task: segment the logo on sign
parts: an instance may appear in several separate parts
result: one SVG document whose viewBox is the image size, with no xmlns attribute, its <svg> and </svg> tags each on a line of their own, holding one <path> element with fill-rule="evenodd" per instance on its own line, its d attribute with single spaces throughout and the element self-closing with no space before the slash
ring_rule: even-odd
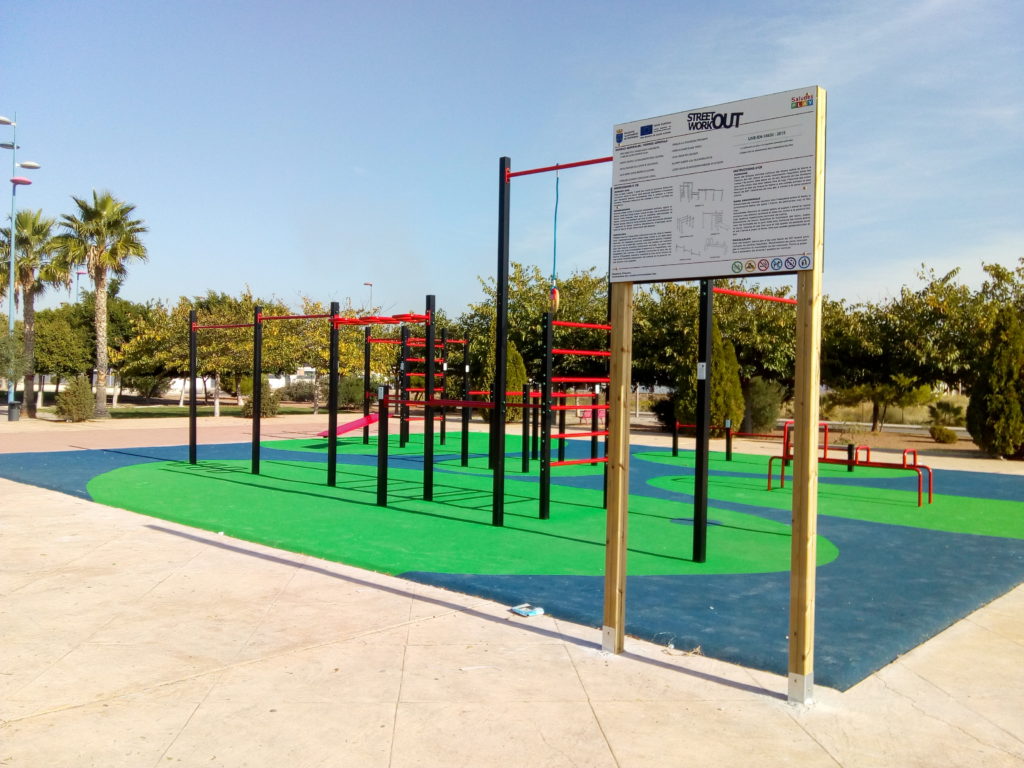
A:
<svg viewBox="0 0 1024 768">
<path fill-rule="evenodd" d="M 653 135 L 653 124 L 648 124 L 650 125 L 641 126 L 640 131 L 640 135 L 641 137 Z"/>
<path fill-rule="evenodd" d="M 781 258 L 774 258 L 771 262 L 771 270 L 781 270 L 783 267 L 783 262 Z"/>
<path fill-rule="evenodd" d="M 792 269 L 796 268 L 796 259 L 792 257 L 787 257 L 785 260 L 785 267 L 788 269 Z"/>
<path fill-rule="evenodd" d="M 615 136 L 616 143 L 621 143 L 623 140 L 623 130 L 621 129 L 617 129 L 616 132 L 616 138 Z"/>
<path fill-rule="evenodd" d="M 807 107 L 814 105 L 814 99 L 813 95 L 809 93 L 806 93 L 802 96 L 796 97 L 792 97 L 791 102 L 791 109 Z"/>
<path fill-rule="evenodd" d="M 732 271 L 735 273 L 741 273 L 743 270 L 743 263 L 740 261 L 734 261 L 731 266 Z"/>
<path fill-rule="evenodd" d="M 811 259 L 807 256 L 801 256 L 798 262 L 800 268 L 803 269 L 809 268 L 811 264 Z"/>
<path fill-rule="evenodd" d="M 752 272 L 756 271 L 756 263 L 752 260 L 748 260 L 744 266 L 746 272 Z"/>
<path fill-rule="evenodd" d="M 769 261 L 766 259 L 760 259 L 757 266 L 759 271 L 767 271 L 769 268 Z"/>
</svg>

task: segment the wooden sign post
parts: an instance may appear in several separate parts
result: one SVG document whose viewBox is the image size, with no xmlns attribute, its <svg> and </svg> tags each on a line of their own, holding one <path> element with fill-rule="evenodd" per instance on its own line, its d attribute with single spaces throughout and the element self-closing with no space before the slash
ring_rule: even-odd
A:
<svg viewBox="0 0 1024 768">
<path fill-rule="evenodd" d="M 820 375 L 821 287 L 824 245 L 825 89 L 812 87 L 621 124 L 614 128 L 613 176 L 610 261 L 612 344 L 609 433 L 605 595 L 602 645 L 606 651 L 622 652 L 624 639 L 628 495 L 632 290 L 634 283 L 791 274 L 798 275 L 796 349 L 788 697 L 791 702 L 808 703 L 813 695 L 814 619 L 817 516 L 817 446 Z"/>
</svg>

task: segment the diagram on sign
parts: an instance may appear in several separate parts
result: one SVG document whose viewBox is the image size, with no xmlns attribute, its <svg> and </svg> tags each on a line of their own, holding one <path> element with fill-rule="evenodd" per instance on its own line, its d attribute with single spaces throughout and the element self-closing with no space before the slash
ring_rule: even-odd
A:
<svg viewBox="0 0 1024 768">
<path fill-rule="evenodd" d="M 674 249 L 676 257 L 682 261 L 691 262 L 716 261 L 730 256 L 731 225 L 726 218 L 726 207 L 723 203 L 730 191 L 720 187 L 702 187 L 691 181 L 678 184 L 679 202 L 677 209 Z"/>
</svg>

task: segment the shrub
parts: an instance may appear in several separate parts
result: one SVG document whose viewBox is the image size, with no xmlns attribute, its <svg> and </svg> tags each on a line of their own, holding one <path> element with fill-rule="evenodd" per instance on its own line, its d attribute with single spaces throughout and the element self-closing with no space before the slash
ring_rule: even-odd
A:
<svg viewBox="0 0 1024 768">
<path fill-rule="evenodd" d="M 79 422 L 90 419 L 93 415 L 95 404 L 95 398 L 90 381 L 85 376 L 79 376 L 69 382 L 64 390 L 59 393 L 56 398 L 56 412 L 58 416 L 66 421 Z"/>
<path fill-rule="evenodd" d="M 962 426 L 964 422 L 963 411 L 962 407 L 948 401 L 940 401 L 928 406 L 929 417 L 932 425 L 937 426 Z"/>
<path fill-rule="evenodd" d="M 339 377 L 338 390 L 338 397 L 339 407 L 361 407 L 364 399 L 364 383 L 362 377 L 351 376 Z"/>
<path fill-rule="evenodd" d="M 947 444 L 957 442 L 958 438 L 957 434 L 952 430 L 947 427 L 939 425 L 932 425 L 929 430 L 929 433 L 935 442 Z"/>
<path fill-rule="evenodd" d="M 261 384 L 261 407 L 260 412 L 261 418 L 272 417 L 277 415 L 280 407 L 280 399 L 277 393 L 272 390 L 266 377 L 263 377 Z M 251 419 L 253 416 L 253 398 L 249 397 L 243 404 L 242 411 L 242 417 Z"/>
<path fill-rule="evenodd" d="M 313 402 L 316 387 L 311 381 L 295 381 L 277 390 L 279 399 L 294 402 Z"/>
<path fill-rule="evenodd" d="M 984 451 L 994 456 L 1016 457 L 1024 454 L 1024 331 L 1014 309 L 1007 306 L 999 311 L 990 334 L 988 351 L 977 364 L 978 378 L 972 390 L 967 412 L 967 428 L 975 443 Z"/>
<path fill-rule="evenodd" d="M 785 390 L 783 386 L 777 382 L 765 380 L 760 377 L 754 377 L 749 383 L 746 393 L 746 412 L 750 419 L 750 431 L 757 433 L 763 433 L 774 428 L 780 413 Z"/>
</svg>

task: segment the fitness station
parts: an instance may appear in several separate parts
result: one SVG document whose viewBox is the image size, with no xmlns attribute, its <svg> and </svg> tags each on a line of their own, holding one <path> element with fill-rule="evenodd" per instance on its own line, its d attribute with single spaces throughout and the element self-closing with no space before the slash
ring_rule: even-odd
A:
<svg viewBox="0 0 1024 768">
<path fill-rule="evenodd" d="M 1014 491 L 980 473 L 934 470 L 911 449 L 890 462 L 866 445 L 830 446 L 829 426 L 819 414 L 824 223 L 826 92 L 815 86 L 615 125 L 609 156 L 519 170 L 503 155 L 497 169 L 497 240 L 492 327 L 471 333 L 445 323 L 434 293 L 425 296 L 421 311 L 378 315 L 342 311 L 338 302 L 315 314 L 265 314 L 257 305 L 249 322 L 217 323 L 194 308 L 188 317 L 188 443 L 129 451 L 80 451 L 68 456 L 24 453 L 0 465 L 2 475 L 206 531 L 488 599 L 592 627 L 609 655 L 627 652 L 626 635 L 787 676 L 784 698 L 801 705 L 813 701 L 815 683 L 844 691 L 1020 581 L 1022 524 Z M 788 305 L 796 354 L 794 408 L 779 434 L 743 432 L 731 423 L 711 423 L 712 326 L 717 301 L 749 307 L 768 301 Z M 699 285 L 694 424 L 680 423 L 645 441 L 631 427 L 634 286 L 685 281 Z M 592 318 L 567 313 L 558 274 L 559 173 L 610 165 L 608 219 L 607 298 Z M 546 311 L 530 318 L 541 364 L 510 381 L 509 338 L 512 187 L 554 178 L 552 265 Z M 309 322 L 328 363 L 325 423 L 300 436 L 266 438 L 261 407 L 265 326 Z M 251 440 L 201 445 L 196 384 L 204 369 L 206 332 L 226 328 L 243 340 L 252 383 Z M 360 405 L 339 422 L 339 343 L 362 351 L 362 371 L 344 373 L 361 384 Z M 781 275 L 796 278 L 795 299 L 714 285 L 716 280 Z M 734 440 L 761 440 L 761 453 L 735 449 Z M 680 430 L 692 432 L 692 447 L 680 448 Z M 712 450 L 712 436 L 724 437 L 724 450 Z"/>
</svg>

